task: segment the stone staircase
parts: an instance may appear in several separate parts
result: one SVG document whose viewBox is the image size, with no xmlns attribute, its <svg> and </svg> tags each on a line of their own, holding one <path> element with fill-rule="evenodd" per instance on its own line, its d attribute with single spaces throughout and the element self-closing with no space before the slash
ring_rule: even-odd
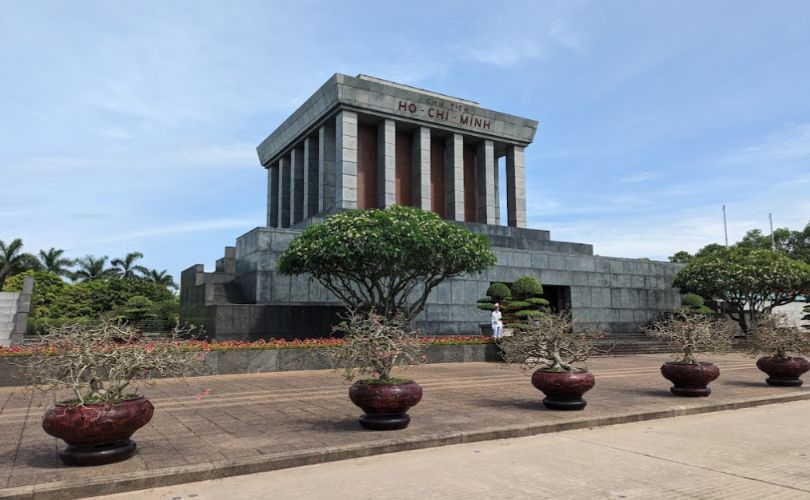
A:
<svg viewBox="0 0 810 500">
<path fill-rule="evenodd" d="M 0 346 L 8 346 L 11 344 L 12 334 L 14 330 L 17 311 L 18 301 L 20 294 L 15 292 L 0 292 Z"/>
</svg>

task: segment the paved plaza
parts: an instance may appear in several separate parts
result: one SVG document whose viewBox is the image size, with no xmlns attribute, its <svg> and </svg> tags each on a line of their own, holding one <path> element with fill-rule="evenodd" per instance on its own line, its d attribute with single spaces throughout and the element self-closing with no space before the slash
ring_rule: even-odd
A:
<svg viewBox="0 0 810 500">
<path fill-rule="evenodd" d="M 162 380 L 144 391 L 157 408 L 152 422 L 135 434 L 139 453 L 128 461 L 95 468 L 64 467 L 56 456 L 63 443 L 45 434 L 40 425 L 46 401 L 39 393 L 23 392 L 18 388 L 0 388 L 0 497 L 39 498 L 76 498 L 272 470 L 383 453 L 624 423 L 791 401 L 810 399 L 810 390 L 803 388 L 776 388 L 767 386 L 753 359 L 736 353 L 713 358 L 721 366 L 721 378 L 712 384 L 713 393 L 709 398 L 689 399 L 672 397 L 658 369 L 667 356 L 653 355 L 594 358 L 590 365 L 596 377 L 596 387 L 586 395 L 589 405 L 583 412 L 553 412 L 541 406 L 542 395 L 531 386 L 528 376 L 517 368 L 508 368 L 499 363 L 434 364 L 410 369 L 407 374 L 424 386 L 423 401 L 409 412 L 413 419 L 409 429 L 395 432 L 364 432 L 356 422 L 360 412 L 347 398 L 348 385 L 333 371 L 285 372 L 193 378 L 186 381 Z"/>
<path fill-rule="evenodd" d="M 279 499 L 288 500 L 382 498 L 389 500 L 434 499 L 451 500 L 633 499 L 772 500 L 805 500 L 810 497 L 810 477 L 808 473 L 810 430 L 806 424 L 810 401 L 800 401 L 737 410 L 587 429 L 418 450 L 348 460 L 104 496 L 108 500 L 228 500 Z"/>
</svg>

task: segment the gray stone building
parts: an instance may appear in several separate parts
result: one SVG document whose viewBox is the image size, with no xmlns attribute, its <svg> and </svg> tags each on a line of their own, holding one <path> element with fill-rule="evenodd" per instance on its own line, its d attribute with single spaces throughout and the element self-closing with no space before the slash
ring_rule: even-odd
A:
<svg viewBox="0 0 810 500">
<path fill-rule="evenodd" d="M 637 332 L 638 325 L 679 304 L 679 295 L 670 283 L 679 266 L 663 262 L 594 256 L 592 245 L 552 241 L 548 231 L 526 228 L 525 149 L 533 140 L 538 122 L 483 108 L 477 103 L 362 75 L 353 77 L 337 73 L 257 147 L 260 164 L 267 170 L 267 223 L 238 238 L 235 247 L 227 247 L 212 274 L 199 264 L 181 273 L 181 313 L 186 321 L 204 325 L 208 334 L 219 339 L 254 339 L 264 337 L 308 337 L 326 335 L 341 304 L 312 278 L 283 276 L 275 270 L 279 255 L 303 228 L 335 212 L 350 209 L 384 208 L 397 204 L 418 207 L 487 235 L 498 260 L 497 266 L 482 275 L 464 276 L 445 282 L 435 289 L 416 325 L 428 334 L 476 334 L 489 316 L 475 306 L 492 282 L 511 282 L 523 275 L 535 276 L 543 283 L 547 298 L 557 307 L 571 309 L 577 321 L 617 334 Z M 506 225 L 501 225 L 500 183 L 505 183 Z"/>
</svg>

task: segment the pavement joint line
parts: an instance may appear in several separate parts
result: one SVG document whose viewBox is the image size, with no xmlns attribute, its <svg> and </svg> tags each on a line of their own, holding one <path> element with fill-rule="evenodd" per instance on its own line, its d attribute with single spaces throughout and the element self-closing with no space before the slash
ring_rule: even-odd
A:
<svg viewBox="0 0 810 500">
<path fill-rule="evenodd" d="M 565 422 L 536 424 L 522 424 L 469 431 L 436 433 L 406 438 L 397 438 L 365 444 L 361 443 L 289 452 L 280 452 L 259 456 L 180 466 L 107 476 L 101 478 L 61 481 L 1 489 L 0 498 L 19 499 L 65 499 L 110 494 L 232 476 L 256 473 L 361 457 L 449 445 L 519 437 L 675 417 L 797 401 L 810 400 L 810 393 L 804 392 L 795 394 L 744 399 L 735 401 L 698 406 L 680 406 L 667 409 L 600 417 L 584 417 Z"/>
</svg>

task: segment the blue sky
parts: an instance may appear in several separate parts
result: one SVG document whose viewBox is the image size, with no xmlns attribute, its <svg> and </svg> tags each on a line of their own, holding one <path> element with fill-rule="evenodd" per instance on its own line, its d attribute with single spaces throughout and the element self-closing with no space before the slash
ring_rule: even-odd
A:
<svg viewBox="0 0 810 500">
<path fill-rule="evenodd" d="M 209 268 L 236 237 L 265 222 L 266 178 L 254 148 L 333 73 L 368 74 L 477 101 L 483 106 L 541 121 L 535 141 L 526 151 L 529 226 L 551 230 L 553 239 L 592 243 L 596 254 L 663 259 L 680 249 L 692 251 L 723 238 L 721 205 L 727 205 L 730 241 L 737 240 L 750 228 L 767 229 L 769 211 L 778 227 L 802 228 L 810 218 L 810 3 L 804 1 L 654 2 L 637 1 L 491 2 L 373 2 L 167 1 L 117 2 L 5 0 L 0 18 L 0 172 L 0 240 L 22 237 L 28 252 L 55 246 L 76 257 L 90 254 L 116 257 L 137 249 L 146 254 L 143 264 L 175 274 L 198 262 Z"/>
</svg>

